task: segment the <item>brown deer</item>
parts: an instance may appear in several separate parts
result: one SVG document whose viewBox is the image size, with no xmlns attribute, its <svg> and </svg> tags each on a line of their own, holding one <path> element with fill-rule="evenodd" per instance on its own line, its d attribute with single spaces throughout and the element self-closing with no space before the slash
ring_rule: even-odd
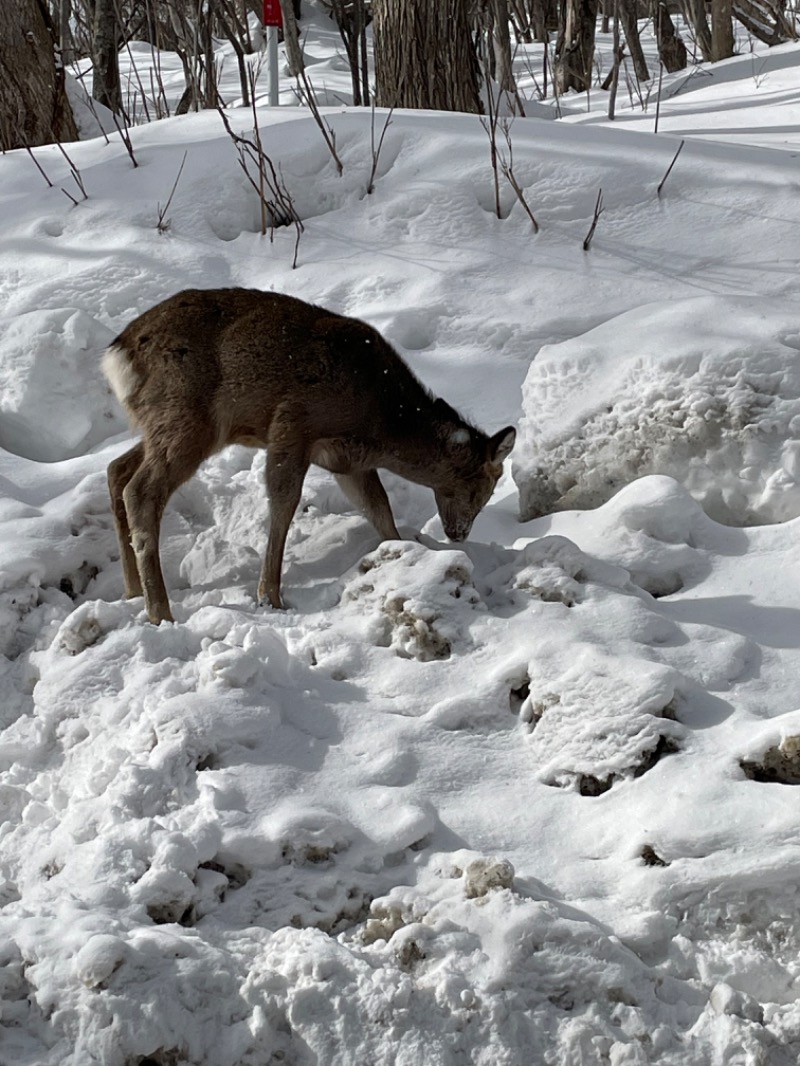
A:
<svg viewBox="0 0 800 1066">
<path fill-rule="evenodd" d="M 267 448 L 266 480 L 270 506 L 269 537 L 258 589 L 259 601 L 282 607 L 280 584 L 285 541 L 310 463 L 331 471 L 350 500 L 363 511 L 383 539 L 400 539 L 377 467 L 433 489 L 446 536 L 453 541 L 465 540 L 478 513 L 489 500 L 516 437 L 511 426 L 490 437 L 468 423 L 444 401 L 433 397 L 380 334 L 366 323 L 319 308 L 287 295 L 235 288 L 214 290 L 188 290 L 171 297 L 141 315 L 121 333 L 103 355 L 103 369 L 115 393 L 143 440 L 108 466 L 108 482 L 121 553 L 126 596 L 143 596 L 150 622 L 173 620 L 158 555 L 161 517 L 171 495 L 210 456 L 231 443 Z"/>
</svg>

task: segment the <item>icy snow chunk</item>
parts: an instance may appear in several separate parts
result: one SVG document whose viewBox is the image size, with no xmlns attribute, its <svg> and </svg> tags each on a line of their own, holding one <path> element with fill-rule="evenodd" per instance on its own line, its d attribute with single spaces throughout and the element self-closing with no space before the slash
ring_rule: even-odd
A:
<svg viewBox="0 0 800 1066">
<path fill-rule="evenodd" d="M 725 982 L 720 982 L 711 990 L 709 1002 L 713 1010 L 719 1015 L 734 1015 L 763 1025 L 764 1015 L 762 1007 L 754 998 L 743 992 L 735 989 Z"/>
<path fill-rule="evenodd" d="M 772 721 L 769 726 L 751 739 L 747 753 L 741 759 L 739 764 L 747 777 L 758 782 L 773 782 L 792 785 L 800 785 L 800 710 L 782 716 L 778 719 Z"/>
<path fill-rule="evenodd" d="M 518 711 L 521 722 L 530 730 L 530 742 L 545 783 L 576 787 L 584 795 L 597 795 L 607 790 L 616 780 L 637 777 L 651 768 L 664 755 L 676 751 L 685 729 L 674 720 L 673 704 L 679 689 L 680 675 L 669 667 L 621 654 L 609 654 L 593 644 L 574 644 L 564 653 L 553 643 L 538 647 L 536 662 L 531 666 L 529 690 Z"/>
<path fill-rule="evenodd" d="M 74 307 L 32 311 L 0 322 L 0 446 L 13 453 L 42 462 L 54 462 L 80 455 L 109 436 L 124 430 L 126 424 L 99 369 L 99 354 L 113 339 L 113 333 L 85 312 Z"/>
<path fill-rule="evenodd" d="M 486 897 L 493 890 L 513 888 L 515 870 L 512 864 L 507 860 L 482 858 L 471 861 L 465 871 L 465 894 L 468 899 L 480 899 Z"/>
<path fill-rule="evenodd" d="M 472 582 L 472 563 L 463 552 L 451 550 L 434 551 L 414 542 L 387 542 L 363 559 L 344 590 L 343 601 L 359 601 L 371 620 L 373 639 L 377 645 L 391 647 L 399 656 L 425 662 L 449 658 L 454 644 L 464 640 L 470 609 L 480 605 L 480 597 Z"/>
<path fill-rule="evenodd" d="M 524 521 L 555 510 L 598 507 L 628 482 L 647 474 L 666 473 L 684 484 L 712 518 L 734 526 L 783 521 L 800 514 L 798 431 L 800 424 L 800 369 L 794 337 L 800 309 L 779 301 L 714 296 L 647 305 L 625 313 L 578 338 L 541 349 L 523 384 L 523 416 L 512 472 L 519 489 L 521 517 Z"/>
<path fill-rule="evenodd" d="M 592 582 L 617 590 L 630 590 L 631 581 L 628 572 L 622 568 L 599 560 L 580 550 L 573 542 L 562 536 L 547 536 L 526 545 L 516 554 L 514 560 L 490 574 L 487 579 L 492 588 L 516 590 L 546 602 L 560 603 L 569 608 L 586 598 L 586 585 Z"/>
<path fill-rule="evenodd" d="M 78 977 L 88 988 L 101 988 L 122 964 L 126 956 L 126 945 L 119 937 L 108 934 L 98 934 L 91 937 L 79 951 L 75 959 L 75 971 Z"/>
</svg>

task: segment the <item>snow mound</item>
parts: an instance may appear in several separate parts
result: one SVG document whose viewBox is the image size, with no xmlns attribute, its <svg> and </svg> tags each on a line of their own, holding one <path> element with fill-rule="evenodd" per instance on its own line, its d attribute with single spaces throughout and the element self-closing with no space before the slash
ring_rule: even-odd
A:
<svg viewBox="0 0 800 1066">
<path fill-rule="evenodd" d="M 449 658 L 454 644 L 463 644 L 465 637 L 462 615 L 464 606 L 480 606 L 480 597 L 471 580 L 472 564 L 461 551 L 430 551 L 421 545 L 403 542 L 388 542 L 364 558 L 348 583 L 344 594 L 347 601 L 359 601 L 362 609 L 372 619 L 375 644 L 393 648 L 398 656 L 425 662 Z"/>
<path fill-rule="evenodd" d="M 100 351 L 113 340 L 113 332 L 82 310 L 69 307 L 34 311 L 0 321 L 0 448 L 39 462 L 53 462 L 77 456 L 124 428 L 125 424 L 96 365 Z"/>
<path fill-rule="evenodd" d="M 598 507 L 626 483 L 648 474 L 666 474 L 683 483 L 714 520 L 738 526 L 785 521 L 800 514 L 800 308 L 760 298 L 705 297 L 646 305 L 616 317 L 580 337 L 541 349 L 523 384 L 523 418 L 512 472 L 520 493 L 520 514 L 523 521 L 557 510 Z"/>
</svg>

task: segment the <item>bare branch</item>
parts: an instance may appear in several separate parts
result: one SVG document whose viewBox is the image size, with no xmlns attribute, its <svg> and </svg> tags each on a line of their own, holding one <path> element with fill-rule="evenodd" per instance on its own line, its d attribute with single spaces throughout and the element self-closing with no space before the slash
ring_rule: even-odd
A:
<svg viewBox="0 0 800 1066">
<path fill-rule="evenodd" d="M 385 119 L 378 143 L 376 149 L 375 140 L 375 107 L 373 103 L 371 110 L 371 145 L 372 165 L 367 185 L 366 191 L 369 196 L 374 190 L 374 185 L 379 159 L 385 136 L 392 119 L 394 108 L 390 109 Z"/>
<path fill-rule="evenodd" d="M 663 178 L 657 188 L 657 195 L 660 197 L 663 188 L 685 144 L 685 140 L 681 140 L 680 144 Z"/>
<path fill-rule="evenodd" d="M 597 224 L 604 209 L 603 204 L 602 189 L 600 189 L 598 195 L 594 211 L 593 220 L 586 237 L 583 242 L 583 250 L 588 252 L 590 248 Z"/>
<path fill-rule="evenodd" d="M 165 234 L 168 230 L 170 226 L 170 222 L 166 218 L 166 214 L 170 206 L 178 185 L 186 160 L 188 153 L 185 151 L 174 183 L 171 190 L 167 201 L 163 208 L 162 208 L 159 202 L 158 209 L 158 219 L 157 228 L 159 233 Z"/>
</svg>

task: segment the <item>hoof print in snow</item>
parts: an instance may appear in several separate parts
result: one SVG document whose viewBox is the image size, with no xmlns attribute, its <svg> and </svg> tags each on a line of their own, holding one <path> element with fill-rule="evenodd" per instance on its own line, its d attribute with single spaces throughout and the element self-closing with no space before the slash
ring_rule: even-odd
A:
<svg viewBox="0 0 800 1066">
<path fill-rule="evenodd" d="M 768 782 L 792 785 L 800 785 L 800 736 L 788 736 L 778 745 L 768 748 L 758 760 L 741 760 L 740 765 L 748 779 L 760 782 Z"/>
<path fill-rule="evenodd" d="M 656 599 L 672 595 L 682 590 L 684 586 L 684 580 L 681 575 L 675 572 L 641 572 L 631 571 L 631 581 L 635 585 Z"/>
<path fill-rule="evenodd" d="M 509 692 L 509 706 L 512 714 L 519 715 L 530 694 L 530 678 L 526 676 L 523 680 L 514 682 Z"/>
<path fill-rule="evenodd" d="M 639 856 L 646 866 L 655 867 L 666 867 L 670 865 L 668 861 L 659 856 L 653 847 L 648 844 L 644 844 L 640 851 Z"/>
<path fill-rule="evenodd" d="M 218 757 L 213 751 L 199 757 L 195 764 L 195 768 L 196 772 L 215 770 L 219 768 L 220 764 Z"/>
<path fill-rule="evenodd" d="M 296 866 L 318 865 L 331 863 L 335 855 L 346 848 L 346 844 L 335 843 L 330 845 L 312 844 L 296 845 L 287 841 L 281 849 L 281 857 L 283 862 Z"/>
<path fill-rule="evenodd" d="M 603 778 L 589 774 L 581 774 L 578 778 L 578 792 L 584 796 L 598 796 L 608 791 L 617 780 L 640 777 L 650 770 L 666 755 L 675 753 L 680 750 L 679 746 L 672 737 L 661 735 L 653 748 L 644 750 L 635 764 L 628 768 L 624 774 L 610 774 Z"/>
<path fill-rule="evenodd" d="M 130 1061 L 126 1066 L 180 1066 L 187 1061 L 185 1053 L 175 1049 L 166 1049 L 164 1050 L 158 1050 L 147 1056 Z"/>
<path fill-rule="evenodd" d="M 482 899 L 494 890 L 513 888 L 515 871 L 513 865 L 506 860 L 482 858 L 473 861 L 468 865 L 464 873 L 464 887 L 466 899 Z"/>
<path fill-rule="evenodd" d="M 190 928 L 194 923 L 194 906 L 181 900 L 163 901 L 146 905 L 146 911 L 148 916 L 155 925 L 178 924 Z"/>
<path fill-rule="evenodd" d="M 605 778 L 601 778 L 588 774 L 581 774 L 577 780 L 579 794 L 583 796 L 595 797 L 603 794 L 610 789 L 614 780 L 614 775 L 610 775 Z"/>
<path fill-rule="evenodd" d="M 520 705 L 518 712 L 521 724 L 530 732 L 534 730 L 546 712 L 560 703 L 560 697 L 557 693 L 546 691 L 535 698 L 531 697 L 530 686 L 527 686 L 527 692 Z"/>
<path fill-rule="evenodd" d="M 84 593 L 90 583 L 99 573 L 99 567 L 85 563 L 72 575 L 64 575 L 59 582 L 59 590 L 73 600 Z"/>
<path fill-rule="evenodd" d="M 640 760 L 634 768 L 633 777 L 640 777 L 657 765 L 663 757 L 680 751 L 680 746 L 673 737 L 661 734 L 654 748 L 642 752 Z M 670 717 L 665 712 L 662 717 Z"/>
</svg>

